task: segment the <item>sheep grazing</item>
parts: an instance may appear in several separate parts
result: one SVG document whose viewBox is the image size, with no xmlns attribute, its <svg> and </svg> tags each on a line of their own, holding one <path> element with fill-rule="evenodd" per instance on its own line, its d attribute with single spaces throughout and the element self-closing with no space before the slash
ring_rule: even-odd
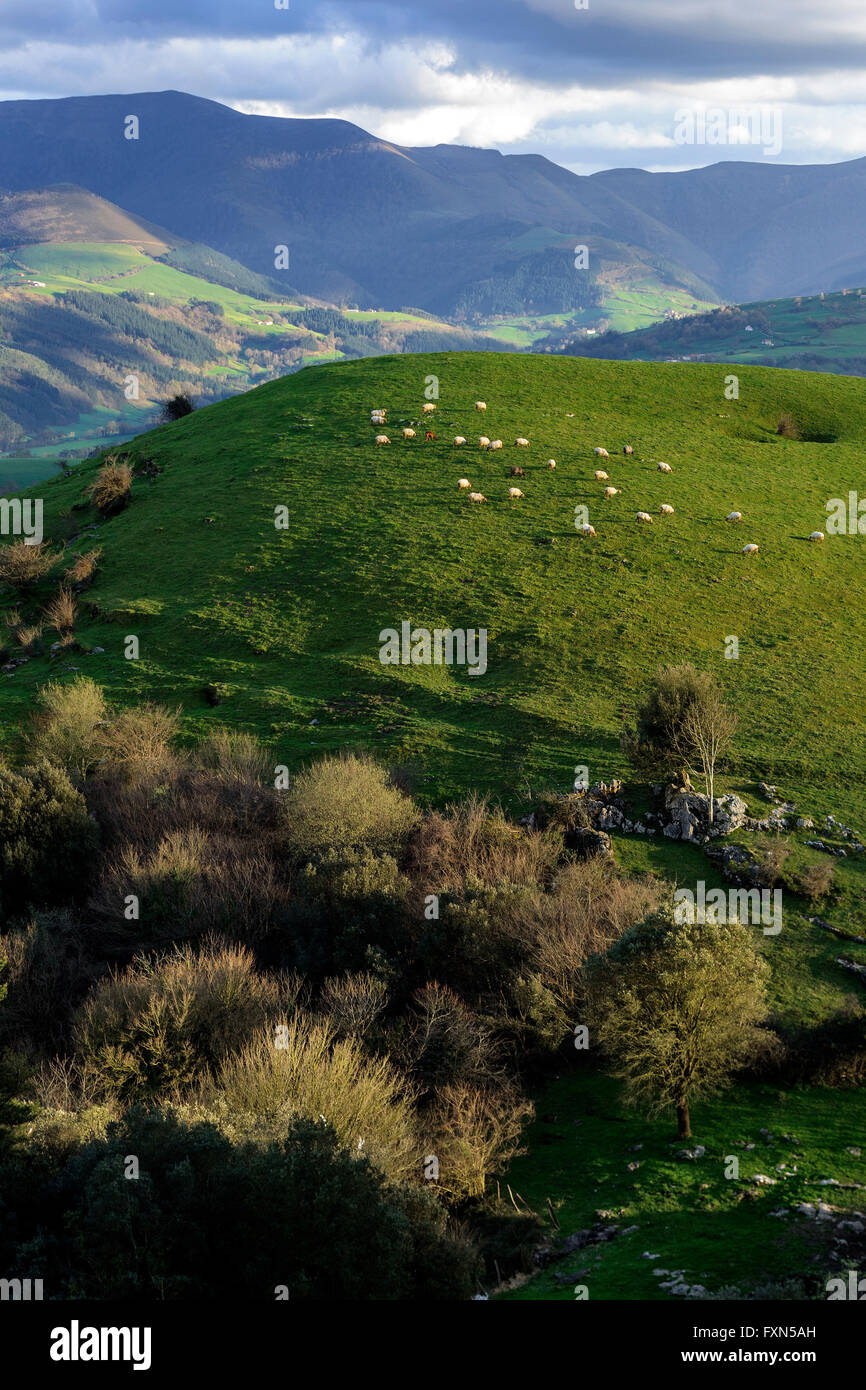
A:
<svg viewBox="0 0 866 1390">
<path fill-rule="evenodd" d="M 739 511 L 732 511 L 727 515 L 726 520 L 729 522 L 736 523 L 743 520 L 743 513 Z"/>
<path fill-rule="evenodd" d="M 509 469 L 509 476 L 516 477 L 525 477 L 525 469 L 519 466 L 515 465 Z"/>
<path fill-rule="evenodd" d="M 470 489 L 471 485 L 469 480 L 465 478 L 460 478 L 457 485 L 459 490 L 466 490 Z"/>
<path fill-rule="evenodd" d="M 404 428 L 402 431 L 402 437 L 407 440 L 412 439 L 416 437 L 416 433 L 414 429 L 410 428 Z"/>
<path fill-rule="evenodd" d="M 375 441 L 375 443 L 377 446 L 390 444 L 390 439 L 385 435 L 377 435 Z"/>
<path fill-rule="evenodd" d="M 523 437 L 517 437 L 515 441 L 515 447 L 529 447 L 529 440 Z"/>
<path fill-rule="evenodd" d="M 751 543 L 743 547 L 742 553 L 745 555 L 753 555 L 758 553 L 759 548 L 757 544 Z"/>
<path fill-rule="evenodd" d="M 665 515 L 670 515 L 674 514 L 674 509 L 672 505 L 665 503 L 660 505 L 660 512 Z"/>
<path fill-rule="evenodd" d="M 491 450 L 498 450 L 503 448 L 503 442 L 499 439 L 491 441 L 490 446 L 489 446 Z"/>
<path fill-rule="evenodd" d="M 486 403 L 482 401 L 477 401 L 475 404 L 475 411 L 482 412 L 486 411 L 487 407 Z"/>
<path fill-rule="evenodd" d="M 673 471 L 671 467 L 668 463 L 664 462 L 659 462 L 657 465 L 657 471 L 660 471 L 664 473 L 670 473 Z"/>
<path fill-rule="evenodd" d="M 518 487 L 511 487 L 509 490 L 509 498 L 514 499 L 523 499 L 525 495 Z"/>
<path fill-rule="evenodd" d="M 619 490 L 613 486 L 609 486 L 604 489 L 604 497 L 609 498 L 618 495 Z"/>
<path fill-rule="evenodd" d="M 811 533 L 807 539 L 811 542 L 823 542 L 825 538 L 824 533 L 818 530 Z"/>
<path fill-rule="evenodd" d="M 623 454 L 627 456 L 633 455 L 634 451 L 632 446 L 627 444 L 623 448 Z"/>
<path fill-rule="evenodd" d="M 609 476 L 607 472 L 603 470 L 596 470 L 594 476 L 596 481 L 609 481 Z"/>
<path fill-rule="evenodd" d="M 469 502 L 475 503 L 486 502 L 487 498 L 483 494 L 476 492 L 470 492 L 469 497 Z"/>
<path fill-rule="evenodd" d="M 485 449 L 489 448 L 491 442 L 489 438 L 483 436 L 479 438 L 478 443 L 480 448 Z"/>
<path fill-rule="evenodd" d="M 605 458 L 609 458 L 609 454 L 607 450 L 601 447 L 597 447 L 592 451 L 596 457 Z"/>
<path fill-rule="evenodd" d="M 643 523 L 650 523 L 654 520 L 651 515 L 643 511 L 639 511 L 636 515 L 637 521 Z"/>
<path fill-rule="evenodd" d="M 454 445 L 457 446 L 465 445 L 467 441 L 465 437 L 461 436 L 454 437 Z"/>
<path fill-rule="evenodd" d="M 553 470 L 556 468 L 556 464 L 555 460 L 551 459 L 547 461 L 547 470 Z"/>
<path fill-rule="evenodd" d="M 436 405 L 428 402 L 423 405 L 422 410 L 424 414 L 429 414 L 435 411 Z"/>
<path fill-rule="evenodd" d="M 594 527 L 590 523 L 585 523 L 577 528 L 579 534 L 591 537 L 595 537 L 597 533 Z"/>
</svg>

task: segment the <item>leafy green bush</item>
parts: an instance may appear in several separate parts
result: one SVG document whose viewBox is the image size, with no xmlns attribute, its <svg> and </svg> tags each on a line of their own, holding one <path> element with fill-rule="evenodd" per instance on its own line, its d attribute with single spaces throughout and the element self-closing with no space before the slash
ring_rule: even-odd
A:
<svg viewBox="0 0 866 1390">
<path fill-rule="evenodd" d="M 348 755 L 340 757 L 324 757 L 296 778 L 287 797 L 286 808 L 290 851 L 298 860 L 329 851 L 365 848 L 381 852 L 393 852 L 401 848 L 418 819 L 418 813 L 412 803 L 390 784 L 386 770 L 367 757 Z"/>
<path fill-rule="evenodd" d="M 70 682 L 52 681 L 42 688 L 38 695 L 38 712 L 32 737 L 32 746 L 37 753 L 62 766 L 75 780 L 84 780 L 97 764 L 101 755 L 100 733 L 107 715 L 106 704 L 102 690 L 93 680 L 79 675 Z"/>
<path fill-rule="evenodd" d="M 83 797 L 74 788 L 66 772 L 43 759 L 16 772 L 0 762 L 0 907 L 5 918 L 23 914 L 28 908 L 74 901 L 86 893 L 99 839 L 98 827 L 88 814 Z"/>
<path fill-rule="evenodd" d="M 479 1265 L 473 1246 L 448 1231 L 445 1215 L 425 1193 L 389 1185 L 374 1165 L 341 1149 L 329 1127 L 316 1119 L 290 1122 L 279 1141 L 266 1146 L 234 1145 L 209 1124 L 186 1124 L 174 1114 L 135 1108 L 67 1160 L 47 1205 L 36 1179 L 18 1171 L 16 1188 L 17 1248 L 0 1240 L 3 1267 L 42 1277 L 60 1298 L 155 1300 L 227 1299 L 272 1301 L 279 1295 L 297 1301 L 470 1299 Z M 138 1161 L 138 1178 L 127 1178 L 130 1155 Z"/>
</svg>

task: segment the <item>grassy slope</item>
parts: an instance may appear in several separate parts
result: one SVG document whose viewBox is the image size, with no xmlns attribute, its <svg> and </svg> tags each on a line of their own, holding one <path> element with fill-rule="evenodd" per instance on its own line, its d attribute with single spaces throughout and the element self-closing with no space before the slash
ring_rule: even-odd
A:
<svg viewBox="0 0 866 1390">
<path fill-rule="evenodd" d="M 80 637 L 105 653 L 30 661 L 0 684 L 0 719 L 10 740 L 43 681 L 87 670 L 118 700 L 148 695 L 184 707 L 189 730 L 227 721 L 254 728 L 272 744 L 275 760 L 295 765 L 325 749 L 364 743 L 418 768 L 420 795 L 440 800 L 471 787 L 491 788 L 517 807 L 530 784 L 569 787 L 576 763 L 588 763 L 592 778 L 625 772 L 617 741 L 620 725 L 659 661 L 693 659 L 722 681 L 742 719 L 728 784 L 763 809 L 750 781 L 766 776 L 810 813 L 831 811 L 864 829 L 863 538 L 838 537 L 817 548 L 803 538 L 823 520 L 825 500 L 854 486 L 866 413 L 866 389 L 858 380 L 743 368 L 738 402 L 725 402 L 723 368 L 612 363 L 563 358 L 439 354 L 366 360 L 306 370 L 141 437 L 134 447 L 165 470 L 154 482 L 136 480 L 130 509 L 107 523 L 75 511 L 87 533 L 72 550 L 104 546 L 103 569 L 87 596 L 105 615 L 81 625 Z M 595 1209 L 625 1206 L 641 1233 L 603 1248 L 591 1296 L 646 1297 L 656 1288 L 651 1268 L 687 1269 L 690 1279 L 715 1287 L 733 1277 L 802 1267 L 807 1241 L 767 1215 L 779 1195 L 737 1203 L 719 1158 L 763 1126 L 798 1134 L 808 1158 L 801 1178 L 854 1176 L 844 1149 L 862 1133 L 863 1099 L 853 1094 L 744 1092 L 696 1110 L 696 1141 L 709 1144 L 702 1168 L 672 1162 L 667 1120 L 651 1125 L 620 1110 L 612 1084 L 586 1074 L 561 1080 L 541 1102 L 528 1156 L 516 1163 L 510 1180 L 534 1206 L 552 1196 L 565 1232 L 585 1223 Z M 772 967 L 772 1006 L 782 1018 L 818 1021 L 858 986 L 836 963 L 841 944 L 806 921 L 803 903 L 787 903 L 783 934 L 761 940 Z M 404 618 L 425 626 L 487 626 L 489 673 L 477 678 L 439 668 L 382 667 L 377 633 Z M 706 858 L 690 846 L 619 837 L 620 862 L 685 882 L 719 882 Z M 866 934 L 863 858 L 839 861 L 840 895 L 824 916 Z M 45 498 L 49 530 L 81 495 L 97 466 L 88 460 L 70 477 L 30 490 Z M 441 381 L 435 443 L 400 441 L 400 425 L 418 418 L 429 374 Z M 489 403 L 482 429 L 507 441 L 498 457 L 448 442 L 459 431 L 474 440 L 482 428 L 471 404 L 480 396 Z M 813 432 L 837 436 L 830 444 L 783 441 L 773 433 L 777 415 L 790 408 Z M 622 495 L 606 504 L 593 477 L 595 444 L 611 449 L 610 473 Z M 392 446 L 376 449 L 367 411 L 387 405 Z M 457 495 L 456 480 L 464 472 L 491 500 L 478 508 Z M 599 535 L 592 543 L 576 536 L 575 504 L 586 503 Z M 571 1297 L 544 1275 L 515 1297 Z M 526 467 L 525 502 L 507 502 L 511 463 Z M 200 691 L 212 679 L 228 683 L 228 700 L 211 710 Z M 792 839 L 797 867 L 817 858 L 800 832 Z M 636 1190 L 624 1148 L 644 1141 Z M 122 659 L 128 632 L 141 638 L 141 661 Z M 730 528 L 722 518 L 733 505 L 746 512 L 748 524 Z M 740 637 L 739 661 L 724 660 L 724 637 Z M 742 1172 L 756 1173 L 788 1156 L 774 1151 Z M 289 531 L 274 530 L 274 506 L 289 507 Z M 635 524 L 638 506 L 657 514 L 652 528 Z M 762 548 L 753 562 L 739 552 L 753 538 Z M 657 506 L 669 498 L 677 512 L 664 523 Z M 613 453 L 627 440 L 637 449 L 630 461 Z M 532 440 L 528 451 L 512 447 L 518 432 Z M 659 457 L 673 464 L 672 476 L 655 471 Z M 845 948 L 864 964 L 866 947 Z"/>
<path fill-rule="evenodd" d="M 838 292 L 824 296 L 802 296 L 799 305 L 794 298 L 750 302 L 739 306 L 744 316 L 762 315 L 754 332 L 748 335 L 739 317 L 728 333 L 704 332 L 700 315 L 669 324 L 621 323 L 611 317 L 611 327 L 619 332 L 634 331 L 635 337 L 626 337 L 616 345 L 617 352 L 639 360 L 662 360 L 676 356 L 697 355 L 713 361 L 793 367 L 806 365 L 810 369 L 862 374 L 866 355 L 866 295 L 853 290 L 847 293 Z M 720 320 L 715 315 L 711 321 L 715 327 Z M 764 344 L 768 337 L 773 346 Z"/>
<path fill-rule="evenodd" d="M 193 725 L 215 717 L 198 702 L 197 689 L 209 679 L 229 681 L 233 697 L 220 714 L 274 735 L 289 761 L 373 733 L 378 702 L 397 700 L 381 742 L 390 754 L 429 765 L 434 792 L 444 796 L 473 781 L 516 797 L 527 779 L 567 784 L 578 761 L 602 777 L 624 770 L 617 744 L 620 722 L 659 660 L 692 659 L 721 678 L 742 717 L 734 773 L 793 778 L 810 807 L 863 814 L 866 729 L 862 699 L 864 590 L 861 538 L 840 536 L 813 547 L 804 538 L 825 520 L 824 502 L 857 483 L 866 394 L 857 381 L 755 369 L 742 377 L 740 401 L 725 402 L 720 369 L 438 353 L 337 364 L 276 381 L 140 438 L 140 447 L 166 467 L 157 483 L 137 482 L 130 510 L 99 528 L 106 566 L 94 594 L 106 609 L 145 603 L 153 614 L 139 666 L 119 660 L 119 633 L 100 630 L 106 681 L 118 694 L 147 684 L 159 698 L 184 702 Z M 480 679 L 440 668 L 381 667 L 377 633 L 404 618 L 419 624 L 488 628 L 489 672 Z M 399 440 L 399 425 L 418 416 L 429 373 L 441 379 L 436 443 Z M 779 412 L 796 404 L 798 415 L 839 434 L 834 445 L 780 441 L 772 431 Z M 497 456 L 451 446 L 450 436 L 480 431 L 471 403 L 479 394 L 489 402 L 483 429 L 509 443 Z M 612 458 L 609 470 L 622 495 L 607 503 L 593 479 L 595 443 L 615 450 L 628 439 L 637 450 L 633 460 Z M 73 478 L 43 485 L 48 517 L 78 499 L 94 465 L 84 464 Z M 367 410 L 378 403 L 390 407 L 391 448 L 375 449 Z M 507 502 L 508 466 L 516 460 L 527 469 L 524 503 Z M 40 660 L 7 682 L 7 700 L 47 674 Z M 592 544 L 576 536 L 573 513 L 584 502 L 600 534 Z M 458 496 L 455 480 L 464 472 L 491 500 L 478 508 Z M 360 711 L 329 716 L 325 701 L 342 695 L 361 700 Z M 289 532 L 274 531 L 273 508 L 284 502 L 291 512 Z M 739 661 L 723 659 L 727 634 L 740 637 Z M 652 528 L 635 524 L 638 507 L 657 514 Z M 748 519 L 736 529 L 722 520 L 733 506 Z M 761 544 L 757 560 L 739 554 L 746 540 Z M 527 451 L 509 447 L 521 431 L 533 442 Z M 657 516 L 663 499 L 676 505 L 672 519 Z M 655 471 L 659 457 L 673 464 L 672 476 Z"/>
<path fill-rule="evenodd" d="M 653 1270 L 682 1271 L 689 1285 L 702 1284 L 709 1292 L 731 1284 L 741 1287 L 808 1273 L 813 1257 L 826 1249 L 823 1223 L 771 1213 L 804 1201 L 858 1206 L 858 1193 L 819 1186 L 821 1179 L 866 1182 L 866 1158 L 848 1154 L 848 1147 L 861 1147 L 866 1115 L 866 1093 L 817 1089 L 783 1092 L 766 1086 L 746 1085 L 693 1109 L 694 1138 L 689 1144 L 673 1141 L 670 1118 L 652 1121 L 620 1105 L 617 1082 L 580 1070 L 553 1083 L 538 1104 L 538 1118 L 527 1134 L 529 1153 L 513 1163 L 507 1181 L 535 1209 L 543 1212 L 549 1195 L 563 1234 L 593 1225 L 598 1211 L 615 1212 L 620 1228 L 639 1227 L 632 1233 L 566 1257 L 505 1298 L 509 1300 L 571 1300 L 577 1283 L 587 1286 L 590 1300 L 657 1300 L 669 1297 Z M 676 1159 L 678 1149 L 704 1144 L 706 1156 L 692 1163 Z M 738 1156 L 740 1179 L 725 1177 L 727 1156 Z M 776 1186 L 756 1187 L 744 1180 L 760 1174 L 776 1179 Z M 574 1273 L 573 1282 L 557 1284 L 556 1273 Z M 784 1162 L 798 1171 L 785 1176 L 777 1167 Z M 737 1141 L 754 1144 L 752 1151 L 740 1148 Z"/>
</svg>

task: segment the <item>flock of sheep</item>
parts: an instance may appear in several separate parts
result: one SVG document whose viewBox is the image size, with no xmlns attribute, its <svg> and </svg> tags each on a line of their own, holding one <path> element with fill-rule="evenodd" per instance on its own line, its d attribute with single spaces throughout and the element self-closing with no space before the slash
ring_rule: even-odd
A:
<svg viewBox="0 0 866 1390">
<path fill-rule="evenodd" d="M 462 476 L 457 483 L 458 491 L 467 492 L 470 503 L 482 503 L 488 500 L 484 494 L 472 490 L 470 480 Z M 608 473 L 600 468 L 595 471 L 595 481 L 608 483 L 603 493 L 607 500 L 619 495 L 619 489 L 611 484 Z M 478 442 L 480 449 L 494 451 L 503 448 L 503 441 L 480 436 Z M 371 424 L 381 427 L 386 425 L 387 409 L 371 409 Z M 587 522 L 577 527 L 579 533 L 589 537 L 597 536 L 595 528 Z M 512 486 L 508 490 L 509 500 L 522 500 L 526 496 L 518 486 Z M 653 516 L 645 511 L 637 511 L 636 520 L 643 524 L 652 523 Z M 743 521 L 743 512 L 733 510 L 725 519 L 732 524 Z M 756 555 L 760 549 L 756 543 L 750 543 L 741 548 L 744 555 Z M 610 454 L 605 448 L 598 446 L 593 451 L 595 458 L 610 460 Z M 657 471 L 666 474 L 674 472 L 671 465 L 663 461 L 657 463 Z M 659 508 L 661 515 L 674 515 L 674 507 L 668 503 L 662 503 Z M 823 531 L 813 531 L 808 538 L 810 542 L 821 542 L 825 539 Z M 378 434 L 375 440 L 376 446 L 389 445 L 391 441 L 386 434 Z M 408 427 L 402 430 L 402 438 L 407 441 L 416 437 L 415 429 Z M 522 436 L 515 438 L 515 447 L 525 448 L 530 446 L 530 441 Z M 435 404 L 427 402 L 421 412 L 429 417 L 436 411 Z M 474 403 L 476 412 L 482 413 L 487 410 L 486 402 L 478 401 Z M 459 434 L 453 441 L 455 447 L 466 445 L 467 439 Z M 524 477 L 524 469 L 513 466 L 510 471 L 512 476 Z M 633 447 L 627 443 L 623 448 L 624 456 L 634 455 Z M 550 458 L 547 462 L 548 471 L 556 468 L 556 461 Z M 432 432 L 428 432 L 427 439 L 435 438 Z"/>
</svg>

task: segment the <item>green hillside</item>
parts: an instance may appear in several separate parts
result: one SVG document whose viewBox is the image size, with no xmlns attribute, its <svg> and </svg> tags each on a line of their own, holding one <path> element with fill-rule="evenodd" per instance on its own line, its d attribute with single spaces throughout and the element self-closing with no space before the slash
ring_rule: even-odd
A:
<svg viewBox="0 0 866 1390">
<path fill-rule="evenodd" d="M 305 369 L 136 438 L 123 452 L 136 471 L 128 507 L 107 520 L 87 500 L 100 459 L 28 490 L 45 501 L 46 537 L 64 552 L 58 575 L 77 556 L 102 551 L 93 584 L 81 588 L 75 637 L 51 655 L 54 633 L 47 624 L 20 665 L 10 637 L 0 694 L 4 751 L 21 756 L 39 687 L 87 673 L 120 705 L 150 699 L 181 710 L 188 741 L 228 725 L 256 732 L 268 749 L 262 765 L 299 767 L 334 749 L 372 748 L 429 807 L 474 793 L 499 795 L 515 817 L 544 790 L 570 791 L 578 763 L 596 780 L 625 776 L 635 805 L 648 805 L 649 787 L 634 782 L 618 742 L 658 664 L 690 660 L 715 677 L 741 721 L 721 786 L 745 795 L 755 815 L 770 809 L 758 782 L 774 782 L 803 816 L 837 816 L 862 836 L 866 823 L 864 536 L 839 534 L 810 545 L 808 533 L 827 524 L 826 501 L 856 489 L 866 412 L 866 386 L 856 379 L 743 366 L 738 401 L 725 401 L 722 367 L 636 364 L 529 355 L 438 353 L 348 361 Z M 669 1122 L 624 1109 L 620 1087 L 557 1034 L 556 1051 L 533 1079 L 537 1114 L 504 1178 L 521 1203 L 541 1218 L 535 1242 L 573 1231 L 616 1220 L 620 1234 L 499 1289 L 508 1300 L 574 1299 L 572 1286 L 591 1278 L 593 1299 L 671 1298 L 655 1270 L 677 1271 L 706 1291 L 792 1277 L 817 1279 L 830 1264 L 829 1228 L 798 1217 L 792 1203 L 858 1203 L 866 1093 L 841 1077 L 822 1086 L 756 1075 L 694 1108 L 695 1139 L 705 1148 L 701 1163 L 678 1160 Z M 866 969 L 866 857 L 858 850 L 829 860 L 799 827 L 783 839 L 790 856 L 781 935 L 755 938 L 769 966 L 768 1007 L 774 1028 L 815 1041 L 853 998 L 849 1035 L 862 1017 L 862 982 L 839 959 Z M 408 621 L 415 627 L 487 630 L 487 670 L 380 662 L 380 632 Z M 614 857 L 621 874 L 720 887 L 719 870 L 695 845 L 614 833 Z M 5 590 L 1 607 L 17 634 L 37 625 L 58 574 L 20 598 Z M 822 861 L 836 871 L 820 909 L 830 933 L 797 888 L 797 873 Z M 370 408 L 387 408 L 389 446 L 376 446 Z M 575 508 L 586 506 L 596 537 L 577 534 Z M 434 377 L 440 390 L 431 424 L 421 413 Z M 463 476 L 489 500 L 475 505 L 456 485 Z M 742 1177 L 730 1182 L 724 1164 L 742 1149 Z M 791 415 L 800 438 L 776 434 L 781 416 Z M 478 449 L 481 432 L 505 443 L 496 454 Z M 363 941 L 378 940 L 375 911 L 364 923 Z M 605 501 L 600 462 L 620 494 Z M 508 500 L 515 465 L 524 499 Z M 731 635 L 739 639 L 738 659 L 724 658 Z"/>
<path fill-rule="evenodd" d="M 611 319 L 611 331 L 590 342 L 569 338 L 568 333 L 555 330 L 543 344 L 572 354 L 645 361 L 685 358 L 706 361 L 729 362 L 866 376 L 866 298 L 859 288 L 831 293 L 726 306 L 705 313 L 692 313 L 660 323 L 623 325 Z"/>
<path fill-rule="evenodd" d="M 714 366 L 644 366 L 519 356 L 441 354 L 378 359 L 306 370 L 138 438 L 129 453 L 162 469 L 156 479 L 136 478 L 129 509 L 109 522 L 79 507 L 96 463 L 41 485 L 50 530 L 80 531 L 72 551 L 103 546 L 103 565 L 90 597 L 100 611 L 82 634 L 106 653 L 86 662 L 117 696 L 143 693 L 184 706 L 190 728 L 223 718 L 257 729 L 291 765 L 325 748 L 373 740 L 388 758 L 422 767 L 430 795 L 444 798 L 469 785 L 487 786 L 518 802 L 529 784 L 569 785 L 577 762 L 601 778 L 624 772 L 618 730 L 659 661 L 687 658 L 717 674 L 742 720 L 731 776 L 789 780 L 810 807 L 861 815 L 866 810 L 862 538 L 842 535 L 812 546 L 805 537 L 826 523 L 825 502 L 856 486 L 866 395 L 857 380 L 744 369 L 738 402 L 723 399 L 724 375 Z M 377 634 L 405 618 L 420 626 L 487 628 L 490 666 L 483 677 L 440 667 L 382 666 Z M 2 688 L 7 712 L 20 714 L 52 667 L 42 657 L 18 669 Z M 435 442 L 401 441 L 400 426 L 419 419 L 428 375 L 440 379 Z M 621 495 L 607 502 L 594 478 L 594 445 L 610 448 L 608 470 Z M 507 446 L 496 455 L 478 450 L 479 419 L 471 405 L 479 396 L 489 403 L 482 428 Z M 368 409 L 388 406 L 390 447 L 376 449 Z M 217 715 L 205 706 L 200 690 L 212 680 L 226 683 L 230 695 Z M 575 505 L 586 504 L 598 538 L 586 541 L 574 529 Z M 774 430 L 784 412 L 793 412 L 805 439 L 783 440 Z M 526 468 L 523 501 L 508 502 L 509 466 Z M 125 632 L 141 633 L 141 661 L 122 660 Z M 462 474 L 490 500 L 473 506 L 456 489 Z M 725 637 L 739 637 L 740 659 L 725 660 Z M 289 529 L 274 530 L 274 508 L 288 507 Z M 725 524 L 731 508 L 746 513 L 742 526 Z M 652 527 L 634 521 L 641 508 L 655 515 Z M 746 541 L 761 545 L 757 558 L 740 554 Z M 529 450 L 512 446 L 519 433 L 531 439 Z M 672 475 L 656 472 L 659 458 L 672 464 Z M 461 449 L 450 442 L 460 432 L 471 441 Z M 627 441 L 636 454 L 616 457 Z"/>
<path fill-rule="evenodd" d="M 324 308 L 274 293 L 274 285 L 206 247 L 187 245 L 170 252 L 164 243 L 72 240 L 12 245 L 0 234 L 0 449 L 16 455 L 24 450 L 82 456 L 102 445 L 130 437 L 157 419 L 159 403 L 182 390 L 204 404 L 313 362 L 454 344 L 462 348 L 497 346 L 496 340 L 413 311 L 362 313 Z M 88 214 L 101 226 L 108 213 L 125 214 L 94 198 Z M 0 489 L 7 489 L 20 480 L 0 458 Z M 138 398 L 126 399 L 130 372 L 138 376 Z M 0 201 L 0 233 L 4 225 Z"/>
</svg>

